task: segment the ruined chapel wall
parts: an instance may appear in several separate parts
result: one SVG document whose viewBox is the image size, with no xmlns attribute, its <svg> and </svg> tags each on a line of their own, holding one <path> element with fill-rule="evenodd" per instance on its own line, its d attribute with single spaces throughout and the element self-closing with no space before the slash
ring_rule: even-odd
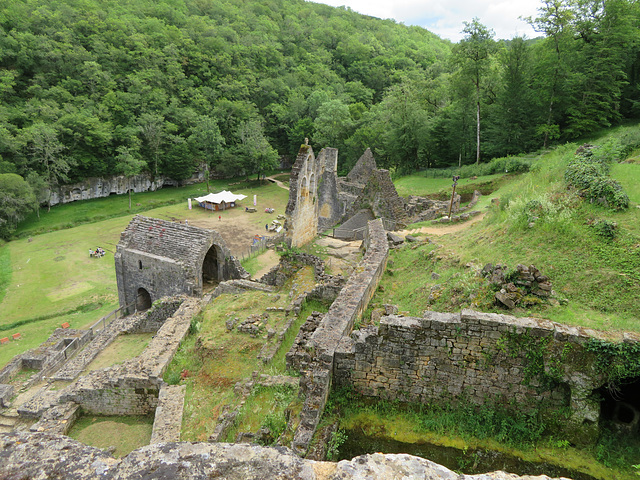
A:
<svg viewBox="0 0 640 480">
<path fill-rule="evenodd" d="M 285 225 L 286 231 L 285 239 L 288 245 L 297 247 L 309 243 L 316 237 L 318 230 L 318 211 L 317 190 L 309 188 L 318 182 L 318 171 L 315 157 L 311 148 L 307 145 L 303 145 L 292 169 L 290 179 L 290 193 L 286 211 L 287 220 Z"/>
<path fill-rule="evenodd" d="M 150 295 L 152 303 L 164 296 L 172 296 L 181 294 L 194 295 L 201 295 L 202 285 L 194 275 L 185 275 L 184 266 L 170 259 L 135 250 L 122 251 L 119 245 L 115 257 L 117 285 L 121 307 L 135 302 L 139 288 L 144 288 Z"/>
<path fill-rule="evenodd" d="M 319 163 L 317 188 L 318 206 L 318 227 L 319 231 L 324 231 L 334 226 L 339 223 L 344 212 L 343 202 L 339 194 L 337 172 L 338 150 L 334 148 L 324 148 L 320 153 L 317 162 Z"/>
</svg>

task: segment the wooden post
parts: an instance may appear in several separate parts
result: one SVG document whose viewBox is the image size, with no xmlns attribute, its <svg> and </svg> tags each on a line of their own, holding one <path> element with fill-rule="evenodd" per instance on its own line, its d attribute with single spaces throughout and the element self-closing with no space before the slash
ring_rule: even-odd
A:
<svg viewBox="0 0 640 480">
<path fill-rule="evenodd" d="M 453 187 L 452 195 L 450 203 L 449 211 L 448 216 L 450 220 L 451 217 L 452 207 L 454 199 L 457 182 L 457 180 L 461 177 L 457 176 L 453 176 L 453 183 L 452 187 Z"/>
</svg>

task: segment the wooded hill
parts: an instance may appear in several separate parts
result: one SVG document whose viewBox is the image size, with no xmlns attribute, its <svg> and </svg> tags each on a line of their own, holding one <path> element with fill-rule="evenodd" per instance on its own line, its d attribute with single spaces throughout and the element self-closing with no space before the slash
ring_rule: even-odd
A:
<svg viewBox="0 0 640 480">
<path fill-rule="evenodd" d="M 464 40 L 454 45 L 420 28 L 356 14 L 352 11 L 298 0 L 194 0 L 190 1 L 134 0 L 4 0 L 0 6 L 0 173 L 16 173 L 27 179 L 37 194 L 48 184 L 117 173 L 130 176 L 142 170 L 183 180 L 203 162 L 222 174 L 257 173 L 274 166 L 279 155 L 294 155 L 306 136 L 317 150 L 325 146 L 340 148 L 340 167 L 344 172 L 368 146 L 381 166 L 404 172 L 483 160 L 538 148 L 553 141 L 563 141 L 640 114 L 640 3 L 630 0 L 544 0 L 539 17 L 531 20 L 544 37 L 534 40 L 495 41 L 493 33 L 475 18 L 466 23 Z"/>
</svg>

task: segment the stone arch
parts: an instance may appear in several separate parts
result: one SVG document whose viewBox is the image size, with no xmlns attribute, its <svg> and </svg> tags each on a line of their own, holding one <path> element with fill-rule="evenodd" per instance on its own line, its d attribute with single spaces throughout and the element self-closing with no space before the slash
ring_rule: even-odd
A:
<svg viewBox="0 0 640 480">
<path fill-rule="evenodd" d="M 309 179 L 306 175 L 302 178 L 301 187 L 301 192 L 300 196 L 303 197 L 308 197 L 309 195 Z"/>
<path fill-rule="evenodd" d="M 309 180 L 309 191 L 310 195 L 315 196 L 316 190 L 316 184 L 315 186 L 316 181 L 316 177 L 314 173 L 311 173 Z"/>
<path fill-rule="evenodd" d="M 205 283 L 218 283 L 224 280 L 224 269 L 225 261 L 224 254 L 220 246 L 214 243 L 208 250 L 204 257 L 202 267 L 202 284 L 204 288 Z"/>
<path fill-rule="evenodd" d="M 600 420 L 611 423 L 614 428 L 619 431 L 631 434 L 640 434 L 640 377 L 626 379 L 624 383 L 614 388 L 606 385 L 596 390 L 596 398 L 600 398 Z"/>
<path fill-rule="evenodd" d="M 144 288 L 140 287 L 137 292 L 136 303 L 136 311 L 141 311 L 149 309 L 152 305 L 152 301 L 150 293 Z"/>
</svg>

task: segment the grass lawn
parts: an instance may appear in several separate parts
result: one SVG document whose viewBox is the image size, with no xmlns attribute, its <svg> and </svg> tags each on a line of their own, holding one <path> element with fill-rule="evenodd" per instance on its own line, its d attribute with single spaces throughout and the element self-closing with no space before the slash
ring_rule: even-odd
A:
<svg viewBox="0 0 640 480">
<path fill-rule="evenodd" d="M 450 196 L 452 188 L 452 178 L 428 178 L 421 174 L 416 174 L 402 177 L 393 182 L 399 195 L 404 197 L 409 195 L 430 196 L 446 190 Z M 461 188 L 472 189 L 475 185 L 476 187 L 497 181 L 506 175 L 500 174 L 489 175 L 477 177 L 477 179 L 463 178 L 458 181 L 457 188 Z"/>
<path fill-rule="evenodd" d="M 144 417 L 132 416 L 100 416 L 88 415 L 78 419 L 69 432 L 68 436 L 88 445 L 103 449 L 115 447 L 114 456 L 118 458 L 125 456 L 136 449 L 149 444 L 151 437 L 153 425 L 153 416 Z"/>
<path fill-rule="evenodd" d="M 213 431 L 218 417 L 225 408 L 233 409 L 241 399 L 234 394 L 233 387 L 240 380 L 250 378 L 253 372 L 266 373 L 276 375 L 285 373 L 284 355 L 294 341 L 299 326 L 311 312 L 311 308 L 327 310 L 321 306 L 311 302 L 301 313 L 271 363 L 266 365 L 256 357 L 266 342 L 264 331 L 254 337 L 235 329 L 231 332 L 227 331 L 225 324 L 228 319 L 238 318 L 240 323 L 252 314 L 265 312 L 268 307 L 283 307 L 289 304 L 288 294 L 295 283 L 294 295 L 310 290 L 314 285 L 312 267 L 304 267 L 279 292 L 272 294 L 253 292 L 237 295 L 222 295 L 213 300 L 200 317 L 201 329 L 197 335 L 190 335 L 183 344 L 165 374 L 165 381 L 172 383 L 184 382 L 187 386 L 181 439 L 185 441 L 205 441 Z M 228 436 L 232 441 L 241 424 L 246 428 L 259 427 L 269 413 L 271 419 L 280 426 L 285 407 L 295 396 L 276 388 L 263 391 L 243 412 L 243 419 Z M 286 321 L 283 314 L 270 312 L 267 327 L 279 332 Z"/>
<path fill-rule="evenodd" d="M 154 335 L 153 333 L 140 333 L 138 334 L 121 334 L 109 345 L 96 356 L 92 362 L 88 365 L 83 374 L 96 370 L 105 368 L 122 362 L 140 355 Z"/>
</svg>

